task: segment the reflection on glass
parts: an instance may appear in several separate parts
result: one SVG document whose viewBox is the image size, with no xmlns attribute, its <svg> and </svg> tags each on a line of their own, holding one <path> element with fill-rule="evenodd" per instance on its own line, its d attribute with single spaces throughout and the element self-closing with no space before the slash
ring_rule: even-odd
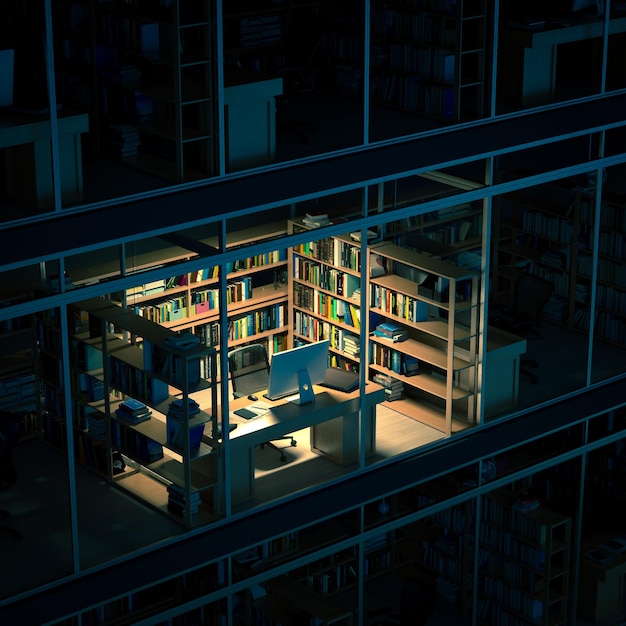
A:
<svg viewBox="0 0 626 626">
<path fill-rule="evenodd" d="M 377 141 L 436 128 L 453 123 L 482 117 L 485 113 L 486 83 L 486 46 L 488 39 L 487 7 L 483 0 L 472 2 L 423 2 L 420 7 L 379 4 L 372 10 L 370 52 L 370 113 L 369 128 L 370 140 Z"/>
<path fill-rule="evenodd" d="M 605 5 L 587 0 L 564 0 L 550 3 L 538 1 L 520 3 L 500 2 L 500 9 L 497 91 L 498 113 L 599 93 L 601 86 L 603 57 L 602 52 L 604 21 L 597 7 Z"/>
<path fill-rule="evenodd" d="M 622 272 L 625 249 L 626 206 L 621 185 L 621 167 L 611 167 L 604 171 L 603 191 L 599 219 L 595 219 L 595 193 L 588 193 L 581 204 L 582 225 L 587 234 L 588 246 L 587 257 L 590 261 L 592 251 L 597 250 L 596 286 L 595 293 L 594 339 L 592 361 L 592 381 L 596 382 L 625 372 L 626 328 L 626 319 L 624 315 L 624 304 L 626 300 L 626 282 Z M 591 277 L 592 266 L 586 274 Z M 590 182 L 596 181 L 594 172 Z"/>
<path fill-rule="evenodd" d="M 623 7 L 617 9 L 615 5 L 620 3 L 611 3 L 612 15 L 610 26 L 610 33 L 608 41 L 608 46 L 606 70 L 606 87 L 607 91 L 624 88 L 625 82 L 626 69 L 624 63 L 626 44 L 626 12 Z"/>
<path fill-rule="evenodd" d="M 6 176 L 2 177 L 0 191 L 3 207 L 3 218 L 29 215 L 36 211 L 48 211 L 54 209 L 55 195 L 52 172 L 50 110 L 45 58 L 46 32 L 43 3 L 30 3 L 26 5 L 12 1 L 3 6 L 3 16 L 0 28 L 0 106 L 2 110 L 1 134 L 0 144 L 5 150 Z M 63 116 L 58 123 L 59 136 L 67 142 L 84 131 L 86 120 Z M 66 196 L 74 196 L 72 173 L 66 169 Z M 67 161 L 74 157 L 68 145 Z"/>
<path fill-rule="evenodd" d="M 2 540 L 6 562 L 12 562 L 11 575 L 3 583 L 2 594 L 11 595 L 55 580 L 73 573 L 68 458 L 64 453 L 71 444 L 72 431 L 66 420 L 66 382 L 62 365 L 64 360 L 64 336 L 61 329 L 61 311 L 57 308 L 36 313 L 32 334 L 26 335 L 19 352 L 11 357 L 19 390 L 11 403 L 11 396 L 3 396 L 3 408 L 14 411 L 21 423 L 20 442 L 14 449 L 13 458 L 17 481 L 2 491 L 9 497 L 1 503 L 12 515 L 6 522 L 22 534 L 23 541 L 13 541 L 8 535 Z M 26 566 L 25 554 L 32 554 L 42 566 L 34 569 Z M 39 377 L 35 377 L 32 366 L 36 347 Z M 25 357 L 21 364 L 17 357 L 20 353 Z M 13 332 L 15 342 L 18 338 L 17 330 Z M 24 400 L 21 404 L 19 396 L 22 392 Z"/>
<path fill-rule="evenodd" d="M 583 324 L 588 314 L 585 297 L 589 289 L 589 280 L 579 274 L 584 260 L 585 236 L 581 226 L 580 192 L 572 181 L 562 180 L 504 195 L 494 203 L 494 223 L 492 227 L 495 250 L 492 260 L 489 324 L 520 339 L 521 365 L 517 403 L 526 406 L 578 388 L 586 383 L 586 369 L 588 350 L 588 328 Z"/>
<path fill-rule="evenodd" d="M 266 2 L 254 7 L 245 2 L 229 2 L 224 8 L 224 52 L 227 107 L 226 120 L 230 167 L 239 169 L 275 160 L 283 161 L 363 144 L 362 100 L 363 88 L 363 31 L 361 3 L 348 0 L 341 2 L 293 5 L 285 2 Z M 251 145 L 257 146 L 255 154 L 250 153 Z M 236 124 L 236 119 L 243 119 L 243 125 Z M 266 107 L 264 99 L 272 104 Z"/>
</svg>

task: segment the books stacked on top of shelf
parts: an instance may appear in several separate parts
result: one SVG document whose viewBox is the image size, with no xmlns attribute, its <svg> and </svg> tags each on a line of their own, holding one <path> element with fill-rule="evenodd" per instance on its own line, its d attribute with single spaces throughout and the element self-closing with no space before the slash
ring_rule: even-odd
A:
<svg viewBox="0 0 626 626">
<path fill-rule="evenodd" d="M 515 499 L 515 501 L 513 504 L 513 509 L 520 511 L 529 511 L 538 508 L 540 504 L 539 500 L 533 497 L 521 495 Z"/>
<path fill-rule="evenodd" d="M 371 243 L 378 238 L 378 234 L 375 230 L 367 229 L 366 234 L 367 239 L 369 243 Z M 356 231 L 350 232 L 350 236 L 354 241 L 361 242 L 362 233 L 360 230 Z"/>
<path fill-rule="evenodd" d="M 167 506 L 169 510 L 179 515 L 183 515 L 185 510 L 186 500 L 186 495 L 184 489 L 172 483 L 167 487 L 168 495 L 168 502 Z M 194 514 L 198 512 L 201 500 L 199 491 L 192 491 L 189 504 L 191 514 Z"/>
<path fill-rule="evenodd" d="M 139 131 L 137 126 L 130 124 L 117 124 L 113 123 L 109 125 L 108 131 L 107 144 L 112 147 L 116 154 L 121 157 L 136 156 L 140 143 Z"/>
<path fill-rule="evenodd" d="M 169 336 L 165 341 L 166 344 L 170 346 L 175 347 L 182 350 L 186 350 L 200 344 L 200 337 L 194 334 L 189 331 L 183 333 Z"/>
<path fill-rule="evenodd" d="M 152 413 L 148 406 L 137 400 L 130 398 L 120 403 L 119 407 L 115 411 L 117 416 L 126 422 L 132 424 L 137 424 L 149 420 Z"/>
<path fill-rule="evenodd" d="M 396 400 L 402 397 L 404 386 L 401 381 L 383 373 L 376 373 L 373 378 L 373 381 L 383 386 L 385 390 L 385 401 L 391 401 Z"/>
<path fill-rule="evenodd" d="M 166 418 L 167 430 L 167 439 L 168 445 L 175 447 L 179 449 L 184 449 L 184 445 L 186 433 L 185 425 L 183 421 L 185 412 L 183 399 L 176 399 L 171 402 L 169 406 Z M 199 424 L 188 428 L 190 445 L 190 449 L 197 449 L 200 445 L 204 428 L 204 424 Z M 200 408 L 197 402 L 191 398 L 187 398 L 188 406 L 188 416 L 190 417 L 200 412 Z"/>
<path fill-rule="evenodd" d="M 168 416 L 174 417 L 176 419 L 182 419 L 184 415 L 184 400 L 179 398 L 172 401 L 169 405 L 168 412 Z M 197 402 L 193 398 L 188 398 L 188 412 L 189 416 L 193 415 L 199 412 L 200 408 Z"/>
<path fill-rule="evenodd" d="M 87 429 L 91 438 L 100 441 L 104 441 L 106 437 L 106 429 L 104 417 L 104 414 L 99 411 L 88 412 L 86 416 L 87 420 Z"/>
<path fill-rule="evenodd" d="M 327 213 L 307 212 L 302 222 L 306 225 L 314 228 L 326 225 L 330 223 L 330 221 Z"/>
<path fill-rule="evenodd" d="M 343 351 L 350 356 L 358 357 L 360 353 L 360 341 L 358 335 L 344 335 L 343 342 Z"/>
<path fill-rule="evenodd" d="M 407 339 L 408 336 L 406 328 L 398 324 L 391 322 L 384 322 L 377 325 L 373 332 L 375 336 L 381 337 L 389 339 L 393 342 L 401 342 Z"/>
</svg>

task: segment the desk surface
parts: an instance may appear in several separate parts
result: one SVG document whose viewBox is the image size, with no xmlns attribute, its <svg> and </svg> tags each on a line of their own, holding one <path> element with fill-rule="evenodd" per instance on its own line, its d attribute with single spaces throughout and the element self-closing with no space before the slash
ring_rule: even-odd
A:
<svg viewBox="0 0 626 626">
<path fill-rule="evenodd" d="M 49 116 L 32 116 L 16 113 L 12 114 L 0 115 L 0 148 L 30 143 L 40 140 L 49 140 L 51 136 L 51 128 Z M 79 114 L 60 114 L 57 120 L 58 132 L 62 134 L 77 134 L 89 131 L 89 118 L 87 113 Z"/>
<path fill-rule="evenodd" d="M 530 48 L 544 46 L 550 46 L 601 37 L 604 31 L 604 18 L 598 18 L 589 20 L 574 21 L 570 24 L 553 26 L 549 24 L 545 27 L 536 29 L 507 27 L 504 31 L 504 37 L 501 37 L 505 45 L 510 47 L 519 46 Z M 609 34 L 626 32 L 626 16 L 609 20 Z"/>
<path fill-rule="evenodd" d="M 258 393 L 259 400 L 271 405 L 267 412 L 259 417 L 247 420 L 232 413 L 236 409 L 246 407 L 253 403 L 245 397 L 231 401 L 230 406 L 231 412 L 230 417 L 231 423 L 237 423 L 237 428 L 230 433 L 231 445 L 241 444 L 247 446 L 259 445 L 270 439 L 311 426 L 336 417 L 338 408 L 344 414 L 358 411 L 360 407 L 360 395 L 359 390 L 347 393 L 318 386 L 314 386 L 316 402 L 302 405 L 295 404 L 284 399 L 276 402 L 271 402 L 263 397 L 262 393 Z M 376 383 L 368 383 L 366 387 L 366 401 L 368 406 L 384 401 L 384 388 Z"/>
</svg>

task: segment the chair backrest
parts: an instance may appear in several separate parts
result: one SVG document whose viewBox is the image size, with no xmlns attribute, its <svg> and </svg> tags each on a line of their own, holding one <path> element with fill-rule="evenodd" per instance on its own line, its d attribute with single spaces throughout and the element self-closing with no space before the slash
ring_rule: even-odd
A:
<svg viewBox="0 0 626 626">
<path fill-rule="evenodd" d="M 4 411 L 0 411 L 0 488 L 14 483 L 16 479 L 14 466 L 12 460 L 12 452 L 19 438 L 21 427 L 21 423 L 19 417 L 12 413 Z"/>
<path fill-rule="evenodd" d="M 269 361 L 266 349 L 263 344 L 251 344 L 233 350 L 228 353 L 228 361 L 232 387 L 233 391 L 235 397 L 240 397 L 259 392 L 267 388 L 269 380 Z"/>
<path fill-rule="evenodd" d="M 535 322 L 554 291 L 554 284 L 549 280 L 530 274 L 522 274 L 518 279 L 516 287 L 513 310 L 513 315 L 516 322 Z"/>
</svg>

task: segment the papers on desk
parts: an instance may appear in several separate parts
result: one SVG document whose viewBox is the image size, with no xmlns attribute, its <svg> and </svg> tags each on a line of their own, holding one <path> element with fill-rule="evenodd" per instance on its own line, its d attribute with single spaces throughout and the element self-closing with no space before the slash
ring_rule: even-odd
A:
<svg viewBox="0 0 626 626">
<path fill-rule="evenodd" d="M 234 411 L 234 415 L 235 414 L 246 419 L 254 419 L 263 415 L 268 411 L 271 405 L 267 403 L 262 401 L 258 401 L 248 406 Z"/>
</svg>

